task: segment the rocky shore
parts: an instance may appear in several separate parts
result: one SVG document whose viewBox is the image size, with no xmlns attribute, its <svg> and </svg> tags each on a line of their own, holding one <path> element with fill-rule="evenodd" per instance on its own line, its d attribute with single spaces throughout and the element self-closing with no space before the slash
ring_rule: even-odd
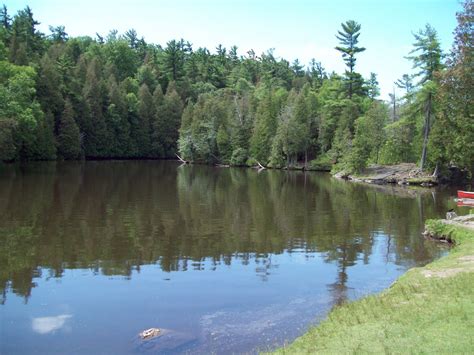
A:
<svg viewBox="0 0 474 355">
<path fill-rule="evenodd" d="M 335 174 L 334 176 L 338 178 L 350 180 L 358 182 L 362 182 L 374 184 L 387 184 L 410 185 L 417 185 L 426 187 L 430 187 L 438 184 L 438 181 L 437 177 L 422 171 L 414 163 L 402 163 L 395 165 L 373 165 L 368 167 L 358 174 L 348 174 L 343 171 Z"/>
</svg>

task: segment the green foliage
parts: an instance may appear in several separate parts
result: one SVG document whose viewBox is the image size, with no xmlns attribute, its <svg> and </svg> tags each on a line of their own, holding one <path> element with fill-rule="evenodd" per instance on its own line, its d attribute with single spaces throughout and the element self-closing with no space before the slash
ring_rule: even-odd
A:
<svg viewBox="0 0 474 355">
<path fill-rule="evenodd" d="M 66 159 L 75 159 L 79 158 L 81 154 L 80 135 L 79 127 L 77 125 L 74 118 L 74 114 L 73 107 L 69 99 L 65 103 L 64 111 L 61 116 L 58 132 L 58 153 L 61 158 Z"/>
<path fill-rule="evenodd" d="M 151 126 L 153 119 L 155 115 L 155 109 L 152 95 L 146 83 L 143 83 L 139 90 L 138 99 L 138 134 L 136 138 L 139 149 L 138 155 L 141 157 L 150 157 L 152 148 L 151 143 Z"/>
<path fill-rule="evenodd" d="M 428 81 L 433 81 L 435 78 L 435 73 L 440 71 L 443 67 L 441 60 L 443 56 L 442 53 L 436 30 L 431 25 L 427 24 L 425 28 L 414 34 L 415 40 L 414 49 L 410 52 L 411 56 L 406 57 L 413 61 L 413 67 L 419 71 L 416 76 L 420 77 L 420 84 L 423 84 Z"/>
<path fill-rule="evenodd" d="M 13 161 L 16 157 L 16 145 L 14 133 L 18 125 L 16 121 L 12 119 L 0 119 L 0 160 L 5 161 Z"/>
<path fill-rule="evenodd" d="M 21 158 L 35 158 L 39 147 L 36 146 L 38 130 L 42 129 L 43 115 L 39 104 L 35 99 L 36 92 L 35 87 L 36 72 L 32 67 L 19 66 L 3 61 L 0 64 L 0 124 L 5 130 L 0 137 L 0 145 L 5 148 L 2 154 L 2 160 L 11 160 Z M 42 158 L 41 153 L 39 157 Z"/>
<path fill-rule="evenodd" d="M 85 138 L 84 147 L 86 157 L 102 157 L 106 156 L 107 135 L 107 128 L 105 123 L 103 107 L 104 103 L 105 88 L 100 80 L 102 75 L 99 59 L 95 58 L 88 64 L 86 78 L 82 92 L 85 106 L 84 119 L 84 127 L 82 127 Z"/>
<path fill-rule="evenodd" d="M 464 5 L 464 11 L 457 14 L 458 25 L 455 32 L 455 43 L 451 56 L 448 61 L 447 70 L 442 73 L 439 88 L 435 94 L 438 107 L 430 141 L 429 149 L 432 153 L 431 159 L 439 165 L 453 164 L 461 168 L 467 169 L 474 177 L 474 82 L 472 72 L 474 61 L 474 52 L 472 48 L 473 39 L 472 22 L 474 15 L 474 2 L 466 1 Z"/>
<path fill-rule="evenodd" d="M 329 155 L 330 154 L 323 154 L 317 157 L 317 158 L 309 162 L 309 168 L 310 170 L 323 171 L 331 171 L 331 169 L 333 165 L 333 161 Z"/>
<path fill-rule="evenodd" d="M 388 119 L 388 112 L 387 107 L 383 104 L 375 101 L 365 115 L 357 119 L 355 136 L 353 142 L 353 148 L 351 151 L 347 165 L 351 171 L 359 172 L 370 162 L 378 163 L 379 159 L 380 151 L 385 142 L 386 137 L 384 128 Z"/>
<path fill-rule="evenodd" d="M 413 87 L 412 76 L 404 75 L 396 84 L 406 92 L 404 99 L 393 98 L 391 123 L 376 100 L 379 91 L 376 73 L 365 79 L 355 69 L 357 55 L 365 50 L 359 43 L 361 25 L 351 20 L 344 23 L 336 35 L 340 45 L 336 47 L 348 68 L 342 76 L 326 73 L 320 62 L 313 58 L 307 67 L 297 60 L 291 62 L 275 57 L 273 49 L 257 55 L 253 50 L 239 56 L 235 45 L 229 49 L 219 44 L 213 52 L 205 48 L 194 49 L 186 40 L 171 40 L 164 46 L 149 44 L 132 29 L 122 35 L 113 30 L 106 37 L 69 37 L 63 26 L 50 27 L 50 34 L 46 36 L 39 32 L 31 10 L 28 6 L 11 18 L 5 6 L 0 10 L 0 112 L 2 160 L 39 159 L 56 159 L 56 145 L 62 158 L 174 158 L 177 153 L 190 160 L 238 165 L 259 163 L 276 167 L 305 167 L 336 164 L 338 168 L 357 170 L 370 163 L 414 162 L 421 153 L 423 165 L 445 167 L 453 163 L 473 172 L 473 152 L 472 101 L 472 59 L 470 22 L 472 18 L 472 2 L 467 0 L 464 12 L 459 14 L 455 46 L 445 70 L 435 29 L 428 25 L 416 35 L 411 57 L 422 87 Z M 62 127 L 72 119 L 61 116 L 70 111 L 79 129 L 80 154 L 75 143 L 60 144 Z M 74 146 L 73 153 L 66 153 L 65 146 Z M 65 111 L 66 100 L 72 106 Z"/>
<path fill-rule="evenodd" d="M 15 15 L 10 29 L 9 48 L 9 58 L 11 62 L 17 65 L 27 65 L 31 62 L 37 61 L 42 55 L 44 45 L 43 34 L 37 31 L 36 26 L 40 23 L 34 20 L 32 10 L 27 6 L 25 9 L 21 10 Z"/>
<path fill-rule="evenodd" d="M 430 131 L 433 124 L 433 120 L 435 111 L 434 104 L 434 96 L 436 91 L 437 81 L 436 75 L 443 67 L 441 60 L 443 55 L 441 50 L 436 31 L 428 23 L 424 30 L 420 30 L 417 34 L 413 34 L 415 38 L 414 49 L 409 53 L 414 55 L 407 57 L 413 61 L 413 66 L 420 71 L 415 75 L 420 77 L 419 84 L 423 86 L 418 97 L 420 98 L 419 103 L 423 108 L 424 114 L 422 155 L 421 153 L 420 167 L 423 171 L 427 158 L 427 153 Z"/>
<path fill-rule="evenodd" d="M 248 157 L 248 151 L 243 148 L 239 147 L 235 149 L 234 149 L 232 153 L 232 156 L 230 160 L 230 163 L 235 166 L 241 166 L 245 165 Z"/>
<path fill-rule="evenodd" d="M 398 121 L 389 124 L 385 127 L 386 137 L 385 143 L 381 151 L 381 162 L 385 164 L 394 164 L 402 162 L 412 162 L 415 160 L 414 149 L 412 145 L 414 138 L 415 125 L 413 121 L 406 117 Z"/>
<path fill-rule="evenodd" d="M 378 86 L 377 76 L 375 73 L 371 73 L 370 76 L 370 77 L 366 84 L 367 85 L 367 89 L 368 95 L 371 99 L 374 99 L 380 95 L 380 90 Z"/>
<path fill-rule="evenodd" d="M 183 104 L 180 97 L 174 88 L 170 85 L 163 100 L 163 105 L 159 116 L 163 118 L 161 124 L 161 128 L 163 133 L 162 140 L 162 144 L 164 157 L 174 157 L 177 151 L 177 142 L 179 135 L 178 130 L 180 126 L 181 117 L 183 109 Z"/>
</svg>

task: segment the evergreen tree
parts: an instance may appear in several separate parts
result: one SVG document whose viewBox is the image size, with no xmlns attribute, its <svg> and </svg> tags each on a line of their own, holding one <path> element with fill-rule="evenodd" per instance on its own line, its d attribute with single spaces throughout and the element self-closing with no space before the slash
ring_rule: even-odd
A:
<svg viewBox="0 0 474 355">
<path fill-rule="evenodd" d="M 167 42 L 167 46 L 164 51 L 164 68 L 167 75 L 169 81 L 177 81 L 181 79 L 183 75 L 184 70 L 185 58 L 184 41 L 182 40 L 179 41 L 174 40 Z"/>
<path fill-rule="evenodd" d="M 162 122 L 163 141 L 162 142 L 164 157 L 174 157 L 177 151 L 177 142 L 179 135 L 178 129 L 179 130 L 183 108 L 183 104 L 181 99 L 176 91 L 174 84 L 170 83 L 163 101 L 162 111 L 160 115 L 165 119 Z"/>
<path fill-rule="evenodd" d="M 7 8 L 5 4 L 4 3 L 2 7 L 0 10 L 0 23 L 2 27 L 3 28 L 8 31 L 9 30 L 11 29 L 11 17 L 9 16 Z"/>
<path fill-rule="evenodd" d="M 49 26 L 49 29 L 51 33 L 50 37 L 53 42 L 58 43 L 63 43 L 67 41 L 68 39 L 68 35 L 65 31 L 65 27 L 64 26 L 60 26 L 52 27 L 54 26 Z"/>
<path fill-rule="evenodd" d="M 414 87 L 413 82 L 413 77 L 407 74 L 404 74 L 401 79 L 398 79 L 395 83 L 395 85 L 399 88 L 404 90 L 405 92 L 405 96 L 409 96 L 411 92 L 412 92 Z"/>
<path fill-rule="evenodd" d="M 78 159 L 81 154 L 80 133 L 79 128 L 75 121 L 73 107 L 70 100 L 65 100 L 64 110 L 61 116 L 59 124 L 57 140 L 58 144 L 58 153 L 61 158 L 66 159 Z"/>
<path fill-rule="evenodd" d="M 152 149 L 151 142 L 151 126 L 153 119 L 155 115 L 155 109 L 152 96 L 147 85 L 143 83 L 139 90 L 138 99 L 138 106 L 139 128 L 139 136 L 137 139 L 139 143 L 139 155 L 142 157 L 149 157 L 151 153 Z"/>
<path fill-rule="evenodd" d="M 42 53 L 44 45 L 43 38 L 43 34 L 36 30 L 36 26 L 40 24 L 33 17 L 32 9 L 27 6 L 24 10 L 20 10 L 14 17 L 12 25 L 12 32 L 10 44 L 10 61 L 18 65 L 27 65 L 29 61 L 33 62 L 39 58 Z"/>
<path fill-rule="evenodd" d="M 378 164 L 381 149 L 385 142 L 386 137 L 384 129 L 388 120 L 388 111 L 386 106 L 380 102 L 374 101 L 365 115 L 357 119 L 356 124 L 356 130 L 353 142 L 353 148 L 350 155 L 348 164 L 352 170 L 359 171 L 367 165 L 369 161 Z"/>
<path fill-rule="evenodd" d="M 40 116 L 37 125 L 35 129 L 35 134 L 36 140 L 34 144 L 35 148 L 34 150 L 34 154 L 30 159 L 39 160 L 52 160 L 56 159 L 57 155 L 57 151 L 55 138 L 54 133 L 54 126 L 55 122 L 53 114 L 49 111 L 46 111 L 46 114 Z"/>
<path fill-rule="evenodd" d="M 53 127 L 56 133 L 57 131 L 59 118 L 64 106 L 64 101 L 60 89 L 62 86 L 62 78 L 53 61 L 47 53 L 41 58 L 37 86 L 37 96 L 44 112 L 49 111 L 52 113 L 54 118 L 53 123 L 54 123 Z"/>
<path fill-rule="evenodd" d="M 17 127 L 17 122 L 12 119 L 0 119 L 0 161 L 13 161 L 17 156 L 16 150 L 15 131 Z"/>
<path fill-rule="evenodd" d="M 368 81 L 367 82 L 367 89 L 369 98 L 370 98 L 373 100 L 380 95 L 380 90 L 378 86 L 377 75 L 374 73 L 370 73 L 370 77 Z"/>
<path fill-rule="evenodd" d="M 19 11 L 12 20 L 4 6 L 0 10 L 0 160 L 54 159 L 56 155 L 56 139 L 59 156 L 70 159 L 78 156 L 110 158 L 152 157 L 173 158 L 178 148 L 185 159 L 239 165 L 259 163 L 288 167 L 313 159 L 357 170 L 368 164 L 379 161 L 383 163 L 412 162 L 421 154 L 421 167 L 453 164 L 474 171 L 471 145 L 474 140 L 472 125 L 472 0 L 466 0 L 463 12 L 459 14 L 454 47 L 445 70 L 442 64 L 442 54 L 434 29 L 429 26 L 415 35 L 414 50 L 410 53 L 419 79 L 416 88 L 411 76 L 405 75 L 395 83 L 405 94 L 401 100 L 393 94 L 391 105 L 393 122 L 387 124 L 386 107 L 378 101 L 379 91 L 376 74 L 372 73 L 366 82 L 356 70 L 356 57 L 366 49 L 359 46 L 360 25 L 353 20 L 345 22 L 336 37 L 347 69 L 342 77 L 334 73 L 327 75 L 321 64 L 313 59 L 305 71 L 297 59 L 291 63 L 275 56 L 272 49 L 258 56 L 253 50 L 240 57 L 235 46 L 228 50 L 220 44 L 212 53 L 206 47 L 193 50 L 191 44 L 183 40 L 167 42 L 166 47 L 146 43 L 133 29 L 122 35 L 113 30 L 106 36 L 69 38 L 63 26 L 50 27 L 51 35 L 45 36 L 37 30 L 38 23 L 29 7 Z M 66 151 L 73 146 L 73 154 Z"/>
<path fill-rule="evenodd" d="M 366 48 L 357 46 L 359 40 L 361 25 L 352 20 L 349 20 L 341 24 L 342 28 L 342 31 L 338 31 L 338 35 L 335 36 L 340 42 L 341 46 L 334 47 L 341 52 L 344 61 L 349 69 L 346 73 L 346 77 L 348 82 L 348 89 L 347 93 L 349 98 L 351 98 L 357 86 L 360 86 L 361 82 L 360 77 L 357 76 L 354 70 L 356 61 L 356 54 L 363 52 Z"/>
<path fill-rule="evenodd" d="M 262 164 L 267 164 L 269 160 L 272 147 L 272 140 L 276 132 L 277 126 L 277 117 L 279 110 L 278 104 L 275 100 L 276 96 L 271 93 L 270 89 L 264 88 L 265 92 L 256 109 L 253 133 L 251 139 L 251 156 Z"/>
<path fill-rule="evenodd" d="M 165 139 L 164 134 L 164 123 L 167 118 L 163 116 L 164 112 L 163 106 L 164 98 L 162 89 L 160 85 L 158 84 L 153 93 L 153 97 L 152 97 L 154 109 L 153 108 L 154 115 L 151 120 L 150 127 L 151 125 L 151 142 L 152 156 L 160 158 L 165 156 L 165 149 L 163 144 Z"/>
<path fill-rule="evenodd" d="M 472 72 L 474 65 L 474 51 L 473 47 L 474 39 L 473 25 L 474 13 L 474 4 L 473 0 L 467 0 L 463 5 L 463 10 L 457 14 L 458 25 L 455 30 L 455 39 L 451 54 L 447 62 L 447 69 L 441 76 L 439 89 L 436 94 L 436 99 L 439 104 L 430 142 L 430 148 L 435 162 L 444 166 L 452 164 L 468 170 L 472 178 L 474 174 L 474 80 Z"/>
<path fill-rule="evenodd" d="M 111 75 L 108 81 L 107 86 L 109 101 L 105 117 L 107 129 L 108 154 L 112 157 L 118 157 L 122 158 L 127 157 L 130 151 L 131 142 L 130 141 L 130 124 L 128 120 L 127 104 L 126 102 L 125 93 L 118 87 L 115 76 Z"/>
<path fill-rule="evenodd" d="M 434 110 L 434 101 L 433 99 L 437 89 L 437 84 L 435 78 L 436 73 L 440 71 L 443 67 L 441 62 L 442 54 L 437 34 L 433 27 L 427 24 L 424 30 L 420 30 L 417 34 L 413 34 L 415 38 L 414 49 L 409 53 L 413 56 L 407 57 L 413 61 L 414 65 L 420 71 L 415 75 L 420 77 L 419 84 L 423 86 L 423 90 L 420 93 L 418 103 L 423 107 L 424 113 L 423 141 L 420 165 L 420 169 L 424 169 L 427 157 L 427 152 L 430 130 L 431 129 Z"/>
<path fill-rule="evenodd" d="M 104 95 L 102 87 L 99 81 L 101 77 L 101 72 L 98 60 L 95 58 L 88 64 L 86 79 L 82 93 L 85 105 L 84 108 L 84 125 L 83 130 L 85 137 L 84 147 L 86 157 L 101 157 L 105 156 L 107 144 L 107 129 L 105 123 L 103 112 L 104 102 Z"/>
<path fill-rule="evenodd" d="M 10 43 L 11 36 L 12 20 L 8 13 L 7 7 L 4 3 L 0 10 L 0 60 L 4 60 L 7 56 L 7 48 L 9 47 Z"/>
</svg>

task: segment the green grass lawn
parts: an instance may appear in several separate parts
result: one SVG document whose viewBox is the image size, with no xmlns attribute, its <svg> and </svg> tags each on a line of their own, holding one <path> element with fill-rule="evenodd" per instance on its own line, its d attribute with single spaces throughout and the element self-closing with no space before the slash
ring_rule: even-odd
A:
<svg viewBox="0 0 474 355">
<path fill-rule="evenodd" d="M 474 354 L 474 231 L 462 227 L 447 225 L 435 220 L 427 221 L 427 229 L 434 235 L 443 235 L 455 241 L 455 246 L 448 255 L 424 267 L 411 269 L 389 288 L 380 294 L 367 297 L 355 302 L 346 304 L 331 311 L 327 319 L 287 346 L 277 350 L 277 353 L 293 354 L 298 353 L 325 353 L 329 354 L 370 353 L 405 354 L 409 353 L 424 354 Z"/>
</svg>

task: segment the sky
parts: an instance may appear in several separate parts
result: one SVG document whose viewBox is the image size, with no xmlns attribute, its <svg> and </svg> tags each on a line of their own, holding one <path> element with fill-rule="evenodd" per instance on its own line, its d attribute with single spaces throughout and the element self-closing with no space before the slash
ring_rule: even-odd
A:
<svg viewBox="0 0 474 355">
<path fill-rule="evenodd" d="M 341 28 L 341 23 L 352 19 L 361 24 L 359 44 L 367 50 L 357 55 L 356 70 L 367 79 L 372 71 L 377 74 L 381 92 L 380 98 L 386 100 L 394 88 L 394 82 L 406 73 L 413 73 L 411 62 L 405 58 L 413 47 L 414 35 L 429 22 L 437 31 L 443 50 L 448 52 L 453 42 L 453 32 L 456 26 L 456 13 L 463 8 L 459 0 L 267 0 L 82 0 L 78 1 L 58 0 L 8 0 L 3 2 L 11 14 L 29 5 L 33 12 L 35 19 L 41 23 L 37 29 L 49 35 L 49 26 L 64 25 L 69 36 L 94 35 L 98 33 L 104 36 L 113 28 L 122 33 L 133 28 L 150 43 L 165 45 L 169 40 L 183 38 L 193 44 L 193 48 L 206 47 L 214 53 L 216 45 L 221 44 L 228 48 L 233 45 L 237 45 L 240 56 L 252 48 L 258 55 L 274 47 L 274 55 L 292 61 L 297 58 L 304 65 L 314 58 L 329 72 L 343 73 L 345 69 L 340 53 L 333 48 L 339 44 L 335 36 Z"/>
</svg>

